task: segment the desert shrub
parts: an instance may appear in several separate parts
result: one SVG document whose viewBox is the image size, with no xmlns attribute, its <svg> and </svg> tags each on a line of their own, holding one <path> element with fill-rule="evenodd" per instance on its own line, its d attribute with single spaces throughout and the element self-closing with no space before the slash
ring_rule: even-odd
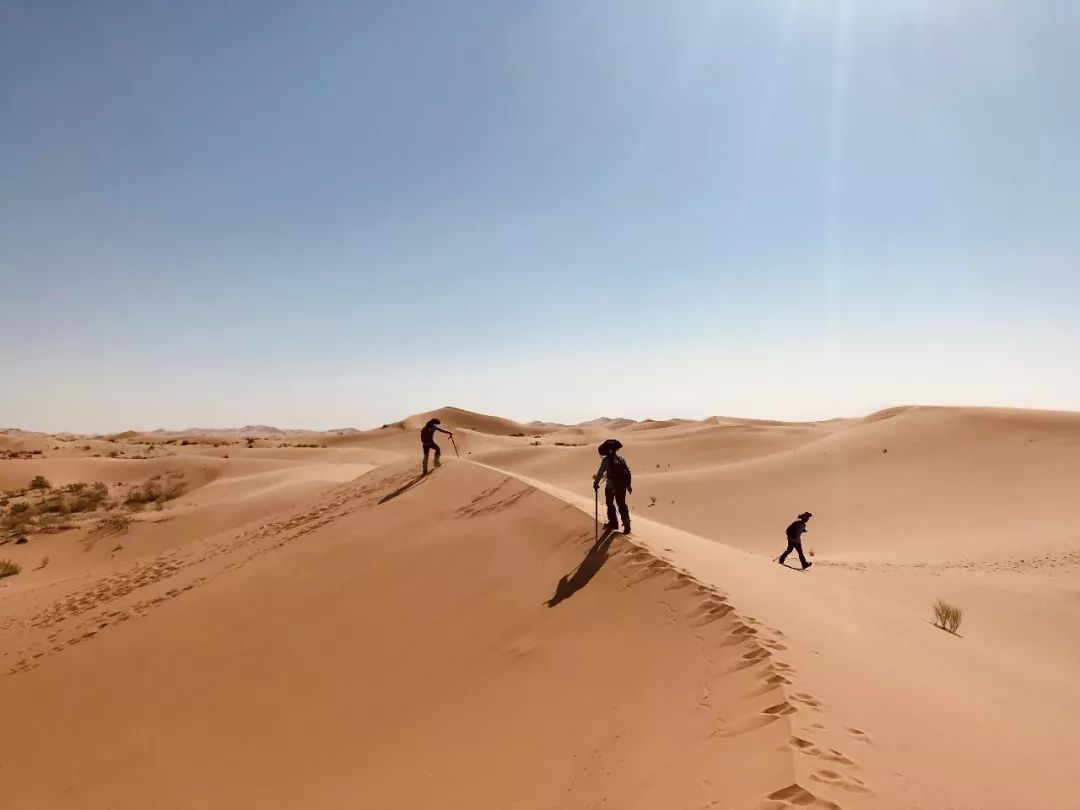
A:
<svg viewBox="0 0 1080 810">
<path fill-rule="evenodd" d="M 38 570 L 45 568 L 50 562 L 50 557 L 47 555 L 43 557 L 38 566 Z"/>
<path fill-rule="evenodd" d="M 108 457 L 111 458 L 118 458 L 119 454 L 118 451 L 114 450 L 108 453 Z"/>
<path fill-rule="evenodd" d="M 132 523 L 132 519 L 128 514 L 118 513 L 103 518 L 97 521 L 92 530 L 92 534 L 101 536 L 116 535 L 124 533 L 129 529 Z"/>
<path fill-rule="evenodd" d="M 509 434 L 513 437 L 525 437 L 525 433 L 521 432 L 516 433 Z"/>
<path fill-rule="evenodd" d="M 933 607 L 935 621 L 935 625 L 942 629 L 955 634 L 962 621 L 963 615 L 963 611 L 959 608 L 946 602 L 939 598 Z"/>
<path fill-rule="evenodd" d="M 66 500 L 68 512 L 90 512 L 102 507 L 109 495 L 108 487 L 104 482 L 98 481 L 90 485 L 80 484 L 78 489 L 69 493 Z"/>
<path fill-rule="evenodd" d="M 67 510 L 63 497 L 60 493 L 56 493 L 38 505 L 38 511 L 43 514 L 64 514 Z"/>
<path fill-rule="evenodd" d="M 37 520 L 37 526 L 40 531 L 45 532 L 60 532 L 72 528 L 72 524 L 68 518 L 63 513 L 47 513 L 39 516 Z"/>
<path fill-rule="evenodd" d="M 542 442 L 538 440 L 531 442 L 531 446 L 541 446 Z"/>
<path fill-rule="evenodd" d="M 135 487 L 129 491 L 124 500 L 125 506 L 136 511 L 140 510 L 149 504 L 156 504 L 160 506 L 166 502 L 180 496 L 184 490 L 183 482 L 171 477 L 169 481 L 164 481 L 158 476 L 139 487 Z"/>
<path fill-rule="evenodd" d="M 51 489 L 52 487 L 51 483 L 42 475 L 36 475 L 30 482 L 28 486 L 29 489 L 35 489 L 42 490 Z"/>
<path fill-rule="evenodd" d="M 11 506 L 10 511 L 12 515 L 24 514 L 30 512 L 30 505 L 28 502 L 23 501 L 15 503 Z"/>
<path fill-rule="evenodd" d="M 16 575 L 22 571 L 21 566 L 9 560 L 0 560 L 0 578 Z"/>
<path fill-rule="evenodd" d="M 656 496 L 650 496 L 650 501 L 649 506 L 655 506 L 658 500 Z"/>
<path fill-rule="evenodd" d="M 70 493 L 77 493 L 82 492 L 86 488 L 87 484 L 84 482 L 77 482 L 68 485 L 64 487 L 64 491 Z"/>
</svg>

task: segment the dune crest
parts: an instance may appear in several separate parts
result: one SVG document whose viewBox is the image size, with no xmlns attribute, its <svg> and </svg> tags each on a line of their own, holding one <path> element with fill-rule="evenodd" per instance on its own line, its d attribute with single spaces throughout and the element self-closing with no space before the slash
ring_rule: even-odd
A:
<svg viewBox="0 0 1080 810">
<path fill-rule="evenodd" d="M 1074 487 L 1080 479 L 1080 413 L 904 406 L 857 418 L 804 423 L 724 418 L 538 426 L 446 407 L 373 430 L 307 436 L 159 435 L 131 432 L 99 438 L 14 432 L 0 434 L 4 526 L 0 554 L 16 570 L 0 579 L 0 697 L 7 733 L 0 738 L 5 807 L 117 807 L 354 806 L 357 796 L 384 807 L 687 808 L 1072 808 L 1076 787 L 1059 754 L 1073 747 L 1080 695 L 1075 676 L 1080 620 L 1073 607 L 1080 566 Z M 634 473 L 634 535 L 594 538 L 596 443 L 618 436 Z M 803 509 L 815 513 L 805 543 L 815 565 L 808 573 L 776 565 L 786 524 Z M 435 414 L 455 433 L 460 459 L 444 439 L 443 468 L 419 476 L 418 427 Z M 955 635 L 933 626 L 931 608 L 938 598 L 964 609 Z"/>
</svg>

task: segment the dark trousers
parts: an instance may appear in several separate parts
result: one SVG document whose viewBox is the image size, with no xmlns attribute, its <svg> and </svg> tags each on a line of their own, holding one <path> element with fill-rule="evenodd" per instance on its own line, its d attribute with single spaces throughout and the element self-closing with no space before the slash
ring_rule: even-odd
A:
<svg viewBox="0 0 1080 810">
<path fill-rule="evenodd" d="M 441 451 L 437 444 L 431 442 L 423 444 L 423 470 L 426 474 L 428 470 L 428 460 L 430 451 L 434 451 L 434 466 L 440 466 L 440 461 Z"/>
<path fill-rule="evenodd" d="M 622 518 L 624 528 L 629 525 L 630 521 L 629 509 L 626 500 L 627 491 L 625 487 L 619 487 L 608 484 L 605 489 L 605 495 L 607 510 L 607 520 L 608 524 L 613 526 L 617 525 L 616 516 L 616 505 Z"/>
<path fill-rule="evenodd" d="M 779 562 L 783 564 L 788 556 L 793 550 L 796 551 L 801 563 L 804 568 L 807 567 L 808 563 L 804 555 L 802 547 L 801 539 L 790 539 L 789 537 L 787 548 L 779 558 Z"/>
</svg>

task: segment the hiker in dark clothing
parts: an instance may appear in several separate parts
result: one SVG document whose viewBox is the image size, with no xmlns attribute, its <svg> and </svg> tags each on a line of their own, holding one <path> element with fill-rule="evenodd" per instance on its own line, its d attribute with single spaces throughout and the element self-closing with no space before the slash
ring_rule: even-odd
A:
<svg viewBox="0 0 1080 810">
<path fill-rule="evenodd" d="M 781 565 L 785 564 L 785 560 L 792 551 L 796 551 L 804 570 L 813 564 L 805 559 L 800 536 L 807 531 L 807 522 L 813 515 L 808 512 L 799 514 L 795 521 L 788 526 L 786 531 L 787 539 L 787 548 L 777 560 Z"/>
<path fill-rule="evenodd" d="M 434 466 L 439 468 L 440 462 L 441 450 L 434 440 L 435 432 L 441 432 L 453 436 L 452 432 L 439 427 L 442 421 L 437 418 L 433 418 L 427 422 L 421 431 L 421 439 L 423 451 L 423 475 L 428 474 L 428 463 L 429 451 L 434 451 Z"/>
<path fill-rule="evenodd" d="M 594 478 L 594 490 L 599 490 L 600 480 L 606 477 L 605 495 L 607 510 L 607 523 L 603 529 L 612 531 L 618 529 L 616 514 L 616 506 L 622 518 L 624 535 L 631 532 L 629 510 L 626 500 L 627 493 L 632 494 L 632 478 L 630 469 L 625 460 L 616 452 L 623 447 L 620 441 L 610 439 L 603 442 L 598 449 L 598 453 L 604 457 Z"/>
</svg>

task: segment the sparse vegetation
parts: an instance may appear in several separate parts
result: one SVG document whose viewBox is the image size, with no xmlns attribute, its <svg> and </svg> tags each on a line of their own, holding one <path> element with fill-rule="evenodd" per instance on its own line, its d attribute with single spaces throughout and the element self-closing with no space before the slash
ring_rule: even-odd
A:
<svg viewBox="0 0 1080 810">
<path fill-rule="evenodd" d="M 37 567 L 37 570 L 43 569 L 48 565 L 50 561 L 50 557 L 46 555 L 42 559 Z"/>
<path fill-rule="evenodd" d="M 44 453 L 40 450 L 0 450 L 0 460 L 9 460 L 28 459 L 36 457 L 42 457 Z"/>
<path fill-rule="evenodd" d="M 51 489 L 52 487 L 51 483 L 42 475 L 37 475 L 29 483 L 28 488 L 34 490 L 44 490 Z"/>
<path fill-rule="evenodd" d="M 36 523 L 37 531 L 51 533 L 64 531 L 74 527 L 68 516 L 56 513 L 47 513 L 39 516 Z"/>
<path fill-rule="evenodd" d="M 117 535 L 127 532 L 132 522 L 132 518 L 128 515 L 123 513 L 117 513 L 104 517 L 96 522 L 92 531 L 93 535 L 104 536 Z"/>
<path fill-rule="evenodd" d="M 0 578 L 16 575 L 22 571 L 21 566 L 9 560 L 0 560 Z"/>
<path fill-rule="evenodd" d="M 513 437 L 525 437 L 526 434 L 522 432 L 518 432 L 516 433 L 509 434 Z"/>
<path fill-rule="evenodd" d="M 566 447 L 570 447 L 583 446 L 582 444 L 578 443 L 573 443 L 567 442 L 557 441 L 554 442 L 554 446 Z"/>
<path fill-rule="evenodd" d="M 650 501 L 649 506 L 651 507 L 656 505 L 657 501 L 657 496 L 650 496 Z"/>
<path fill-rule="evenodd" d="M 531 446 L 541 446 L 542 442 L 538 440 L 536 440 L 531 442 Z"/>
<path fill-rule="evenodd" d="M 140 487 L 135 487 L 130 490 L 124 500 L 124 505 L 135 511 L 139 511 L 150 504 L 155 504 L 158 508 L 162 508 L 164 503 L 178 497 L 183 493 L 185 486 L 182 480 L 183 473 L 170 473 L 168 477 L 156 476 Z"/>
<path fill-rule="evenodd" d="M 963 611 L 959 608 L 946 602 L 939 598 L 933 606 L 933 610 L 935 619 L 934 624 L 938 627 L 945 630 L 950 633 L 955 634 L 962 621 L 963 615 Z"/>
</svg>

